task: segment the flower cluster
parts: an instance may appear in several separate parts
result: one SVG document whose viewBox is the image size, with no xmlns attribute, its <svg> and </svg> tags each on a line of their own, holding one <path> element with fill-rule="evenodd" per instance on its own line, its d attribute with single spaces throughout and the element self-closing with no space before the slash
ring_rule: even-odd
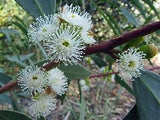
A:
<svg viewBox="0 0 160 120">
<path fill-rule="evenodd" d="M 28 33 L 29 41 L 35 44 L 41 44 L 51 60 L 57 63 L 61 62 L 66 65 L 76 63 L 82 58 L 84 49 L 86 44 L 92 44 L 96 42 L 93 37 L 93 34 L 91 30 L 93 27 L 91 16 L 86 12 L 81 10 L 79 6 L 65 5 L 60 10 L 57 14 L 45 15 L 36 18 L 34 22 L 29 26 Z M 18 83 L 22 89 L 29 92 L 32 96 L 32 101 L 30 105 L 29 111 L 32 116 L 47 116 L 50 112 L 56 108 L 56 99 L 54 98 L 55 94 L 62 96 L 67 91 L 68 85 L 67 79 L 63 72 L 56 68 L 49 71 L 45 71 L 41 68 L 34 65 L 31 65 L 22 70 L 18 78 Z"/>
<path fill-rule="evenodd" d="M 130 48 L 132 49 L 129 49 L 121 54 L 119 54 L 120 59 L 117 60 L 119 72 L 120 77 L 123 79 L 130 80 L 135 80 L 133 79 L 139 77 L 141 73 L 140 70 L 143 69 L 144 64 L 143 63 L 143 59 L 145 58 L 145 54 L 142 52 L 138 51 L 138 49 Z"/>
<path fill-rule="evenodd" d="M 69 64 L 76 63 L 82 58 L 83 52 L 84 49 L 86 44 L 92 44 L 96 42 L 93 37 L 93 34 L 91 30 L 93 27 L 91 16 L 86 12 L 81 10 L 79 6 L 77 6 L 69 5 L 71 6 L 65 5 L 60 10 L 57 14 L 51 15 L 46 15 L 38 17 L 34 23 L 30 25 L 28 32 L 29 40 L 35 44 L 40 42 L 44 48 L 49 56 L 50 60 L 57 62 L 63 62 L 66 66 L 69 62 Z"/>
<path fill-rule="evenodd" d="M 31 93 L 33 99 L 32 100 L 29 110 L 31 115 L 34 116 L 47 116 L 50 112 L 56 108 L 56 99 L 54 99 L 55 93 L 58 95 L 62 95 L 63 94 L 67 91 L 68 85 L 67 79 L 63 72 L 61 71 L 57 68 L 55 68 L 47 72 L 45 71 L 41 68 L 34 65 L 31 65 L 22 70 L 18 78 L 18 83 L 22 89 L 22 90 L 27 91 L 30 93 Z"/>
</svg>

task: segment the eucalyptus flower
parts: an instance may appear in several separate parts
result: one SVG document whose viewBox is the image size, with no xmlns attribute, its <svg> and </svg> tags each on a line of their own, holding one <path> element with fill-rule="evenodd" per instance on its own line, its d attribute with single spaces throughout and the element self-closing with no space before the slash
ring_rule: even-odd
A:
<svg viewBox="0 0 160 120">
<path fill-rule="evenodd" d="M 87 31 L 91 29 L 93 26 L 90 14 L 85 11 L 82 11 L 79 6 L 74 6 L 71 4 L 70 6 L 66 4 L 65 7 L 64 5 L 60 13 L 60 18 L 61 18 L 70 23 L 74 25 L 77 25 L 81 27 L 82 29 Z"/>
<path fill-rule="evenodd" d="M 54 99 L 52 95 L 43 94 L 41 95 L 37 95 L 33 97 L 33 99 L 30 104 L 29 108 L 29 112 L 32 116 L 36 117 L 40 117 L 41 116 L 45 117 L 51 113 L 51 111 L 53 111 L 56 107 L 56 99 Z"/>
<path fill-rule="evenodd" d="M 49 79 L 48 77 L 49 81 L 49 85 L 51 88 L 52 89 L 59 95 L 60 95 L 64 94 L 67 90 L 68 84 L 67 79 L 63 72 L 58 69 L 59 68 L 55 68 L 50 71 L 49 72 Z"/>
<path fill-rule="evenodd" d="M 46 51 L 51 60 L 55 61 L 56 62 L 63 62 L 66 66 L 68 63 L 73 64 L 71 63 L 76 63 L 80 60 L 81 60 L 83 52 L 84 46 L 83 40 L 81 38 L 79 32 L 74 26 L 70 26 L 65 24 L 64 26 L 64 24 L 54 33 L 56 34 L 52 35 L 50 39 L 49 39 L 43 44 Z"/>
<path fill-rule="evenodd" d="M 44 15 L 43 17 L 41 16 L 37 18 L 36 18 L 35 22 L 34 22 L 29 26 L 28 33 L 29 40 L 34 43 L 35 43 L 39 42 L 44 41 L 50 38 L 50 37 L 54 32 L 56 30 L 59 28 L 59 19 L 57 14 L 52 15 L 52 14 L 50 15 Z"/>
<path fill-rule="evenodd" d="M 31 66 L 28 66 L 20 72 L 18 79 L 18 83 L 24 92 L 26 89 L 29 92 L 33 93 L 40 92 L 44 92 L 45 88 L 47 84 L 48 79 L 48 75 L 47 72 L 43 71 L 41 68 L 34 65 L 29 65 Z"/>
<path fill-rule="evenodd" d="M 120 77 L 123 79 L 127 79 L 128 81 L 128 79 L 135 80 L 133 79 L 139 77 L 141 73 L 140 72 L 141 68 L 142 70 L 144 65 L 143 62 L 144 57 L 145 59 L 145 54 L 137 49 L 132 48 L 130 49 L 129 49 L 121 54 L 119 54 L 120 58 L 121 59 L 117 60 L 119 72 Z"/>
</svg>

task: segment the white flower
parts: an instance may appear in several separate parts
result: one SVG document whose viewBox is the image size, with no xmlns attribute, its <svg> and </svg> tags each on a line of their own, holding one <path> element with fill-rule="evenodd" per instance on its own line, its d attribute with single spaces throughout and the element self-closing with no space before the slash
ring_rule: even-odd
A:
<svg viewBox="0 0 160 120">
<path fill-rule="evenodd" d="M 31 66 L 27 66 L 25 69 L 24 68 L 21 72 L 18 78 L 18 83 L 24 91 L 25 90 L 29 90 L 27 91 L 35 93 L 38 92 L 44 92 L 44 88 L 46 87 L 48 78 L 47 74 L 48 76 L 47 72 L 46 72 L 42 70 L 40 70 L 42 69 L 38 67 L 33 65 L 29 65 Z"/>
<path fill-rule="evenodd" d="M 49 72 L 49 78 L 48 76 L 49 82 L 49 86 L 59 95 L 60 95 L 64 94 L 67 90 L 68 84 L 67 79 L 63 72 L 58 69 L 59 68 L 55 68 L 50 71 Z"/>
<path fill-rule="evenodd" d="M 94 44 L 96 42 L 92 35 L 92 33 L 84 30 L 81 30 L 81 36 L 84 42 L 84 43 L 89 44 Z"/>
<path fill-rule="evenodd" d="M 58 31 L 56 31 L 55 35 L 54 35 L 47 41 L 43 44 L 45 49 L 47 52 L 49 56 L 53 61 L 58 62 L 62 61 L 63 63 L 67 65 L 67 63 L 73 64 L 71 63 L 77 63 L 78 60 L 82 60 L 81 59 L 83 53 L 82 50 L 84 49 L 84 45 L 83 41 L 80 37 L 79 33 L 76 29 L 76 28 L 69 26 L 65 25 L 64 27 L 64 25 L 60 27 Z"/>
<path fill-rule="evenodd" d="M 33 100 L 32 101 L 30 106 L 29 107 L 29 112 L 32 116 L 36 116 L 38 117 L 42 116 L 46 117 L 49 113 L 50 115 L 50 112 L 56 108 L 56 99 L 53 98 L 53 96 L 44 94 L 42 95 L 34 96 Z"/>
<path fill-rule="evenodd" d="M 69 7 L 68 5 L 63 6 L 63 7 L 60 13 L 60 17 L 66 21 L 74 25 L 78 25 L 79 26 L 84 30 L 88 31 L 89 30 L 93 27 L 91 17 L 89 14 L 89 13 L 86 12 L 81 10 L 79 6 L 77 6 L 73 7 L 72 3 Z"/>
<path fill-rule="evenodd" d="M 32 24 L 30 26 L 28 30 L 28 32 L 29 40 L 34 43 L 41 42 L 39 41 L 44 41 L 48 39 L 49 39 L 49 38 L 54 32 L 56 30 L 59 28 L 59 19 L 57 15 L 56 14 L 54 15 L 50 14 L 52 15 L 46 15 L 48 16 L 44 15 L 43 17 L 41 16 L 35 19 L 37 20 Z"/>
<path fill-rule="evenodd" d="M 128 79 L 135 80 L 133 79 L 139 77 L 141 73 L 140 74 L 140 69 L 143 69 L 143 60 L 145 56 L 145 54 L 142 54 L 144 53 L 137 50 L 139 49 L 135 49 L 131 48 L 119 55 L 121 57 L 119 58 L 121 59 L 117 60 L 119 72 L 120 77 L 123 79 L 127 79 L 128 81 Z"/>
</svg>

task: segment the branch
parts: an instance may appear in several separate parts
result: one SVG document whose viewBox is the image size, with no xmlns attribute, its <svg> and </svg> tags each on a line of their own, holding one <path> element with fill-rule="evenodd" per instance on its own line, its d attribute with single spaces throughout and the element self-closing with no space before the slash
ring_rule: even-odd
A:
<svg viewBox="0 0 160 120">
<path fill-rule="evenodd" d="M 6 84 L 2 87 L 0 89 L 0 94 L 15 87 L 18 85 L 18 81 L 14 81 L 16 82 L 10 82 Z M 51 69 L 56 66 L 57 66 L 58 63 L 53 62 L 49 62 L 51 63 L 48 63 L 44 65 L 43 64 L 43 68 L 47 71 Z"/>
<path fill-rule="evenodd" d="M 160 30 L 160 21 L 156 22 L 155 22 L 145 26 L 136 30 L 131 31 L 126 33 L 119 37 L 111 39 L 112 40 L 102 42 L 102 43 L 95 45 L 87 47 L 85 51 L 84 51 L 86 56 L 87 55 L 88 55 L 96 53 L 105 52 L 109 52 L 114 48 L 127 42 L 134 40 L 136 38 L 144 36 L 149 34 L 158 30 Z"/>
<path fill-rule="evenodd" d="M 132 31 L 126 33 L 119 37 L 112 39 L 108 41 L 103 42 L 99 44 L 87 47 L 86 48 L 84 52 L 86 56 L 87 55 L 88 55 L 96 53 L 104 52 L 107 53 L 105 52 L 110 52 L 113 48 L 123 44 L 130 41 L 134 40 L 135 38 L 144 36 L 149 34 L 158 30 L 160 30 L 160 21 L 156 22 L 155 22 L 145 26 L 139 29 Z M 0 88 L 0 93 L 2 93 L 12 88 L 17 86 L 18 83 L 16 82 L 12 82 L 10 83 L 9 83 Z M 49 70 L 58 64 L 53 61 L 49 63 L 48 63 L 43 66 L 44 69 Z"/>
<path fill-rule="evenodd" d="M 107 72 L 109 73 L 104 73 L 94 74 L 89 77 L 90 78 L 102 77 L 107 76 L 114 74 L 118 74 L 120 72 Z M 160 69 L 160 66 L 154 66 L 156 67 L 148 68 L 147 69 L 147 70 L 152 71 Z"/>
<path fill-rule="evenodd" d="M 13 88 L 17 86 L 18 84 L 17 80 L 16 82 L 10 82 L 6 84 L 2 87 L 0 89 L 0 94 Z"/>
<path fill-rule="evenodd" d="M 13 88 L 17 86 L 18 84 L 18 83 L 16 80 L 15 82 L 11 82 L 6 84 L 2 87 L 0 89 L 0 94 Z M 88 78 L 102 77 L 107 76 L 114 74 L 117 74 L 119 72 L 110 72 L 108 73 L 101 73 L 92 75 Z M 148 68 L 147 70 L 154 71 L 152 70 L 160 69 L 160 66 L 156 66 L 152 68 Z"/>
<path fill-rule="evenodd" d="M 119 72 L 109 72 L 107 73 L 102 73 L 91 75 L 89 78 L 101 77 L 108 76 L 113 74 L 117 74 Z"/>
<path fill-rule="evenodd" d="M 154 66 L 156 67 L 148 68 L 146 69 L 152 71 L 160 69 L 160 66 Z"/>
</svg>

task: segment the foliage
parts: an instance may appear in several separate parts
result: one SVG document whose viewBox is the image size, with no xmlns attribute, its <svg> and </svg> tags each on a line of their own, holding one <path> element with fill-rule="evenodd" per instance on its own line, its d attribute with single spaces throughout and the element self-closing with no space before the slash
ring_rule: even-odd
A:
<svg viewBox="0 0 160 120">
<path fill-rule="evenodd" d="M 154 21 L 159 20 L 160 16 L 159 14 L 160 10 L 159 5 L 157 1 L 145 0 L 122 0 L 124 1 L 118 0 L 97 0 L 99 1 L 91 0 L 86 1 L 72 0 L 68 1 L 54 0 L 44 1 L 46 0 L 16 0 L 17 4 L 13 1 L 9 2 L 4 0 L 0 4 L 0 57 L 0 72 L 2 71 L 4 73 L 0 73 L 0 87 L 12 81 L 15 81 L 19 72 L 19 70 L 31 64 L 39 64 L 43 65 L 44 62 L 39 62 L 40 60 L 48 62 L 46 54 L 42 46 L 38 45 L 32 46 L 28 40 L 27 33 L 28 26 L 31 21 L 37 17 L 46 14 L 52 14 L 57 12 L 60 6 L 64 5 L 66 3 L 70 4 L 79 5 L 93 15 L 93 20 L 95 24 L 94 29 L 95 38 L 98 44 L 99 43 L 112 38 L 113 37 L 119 36 L 126 32 L 145 25 L 149 23 Z M 160 76 L 152 72 L 142 71 L 142 75 L 134 81 L 132 81 L 133 89 L 125 80 L 121 80 L 116 74 L 115 81 L 123 87 L 130 93 L 136 97 L 137 106 L 132 110 L 129 113 L 123 120 L 132 120 L 134 116 L 136 120 L 154 120 L 159 119 L 160 115 L 159 111 L 160 107 L 159 99 L 159 78 Z M 90 79 L 91 71 L 93 64 L 100 69 L 100 68 L 105 67 L 105 72 L 113 72 L 112 67 L 114 63 L 114 57 L 109 54 L 112 58 L 107 55 L 103 53 L 95 54 L 91 56 L 85 57 L 83 61 L 79 64 L 75 65 L 70 65 L 66 66 L 62 64 L 58 65 L 58 68 L 63 71 L 68 78 L 70 83 L 72 79 L 76 80 L 85 79 L 86 81 Z M 18 96 L 28 96 L 28 94 L 23 93 L 18 90 L 14 92 L 4 93 L 0 95 L 0 103 L 8 103 L 12 105 L 14 110 L 18 110 L 19 112 L 3 110 L 0 110 L 0 117 L 2 120 L 11 119 L 21 120 L 23 118 L 27 120 L 30 120 L 31 118 L 21 113 L 23 108 L 18 102 L 21 97 Z M 157 53 L 158 52 L 157 47 L 160 47 L 159 36 L 159 31 L 147 36 L 140 37 L 128 42 L 123 45 L 116 47 L 117 51 L 113 54 L 117 57 L 119 52 L 121 52 L 131 47 L 138 47 L 145 49 L 139 49 L 144 52 L 148 52 L 146 48 L 147 44 L 150 43 L 154 44 Z M 89 119 L 87 115 L 92 113 L 88 113 L 87 108 L 86 102 L 79 84 L 80 101 L 77 102 L 79 107 L 79 115 L 76 110 L 70 105 L 73 118 L 83 120 L 87 117 Z M 68 94 L 61 96 L 57 96 L 63 101 L 68 99 Z M 108 119 L 108 112 L 102 119 Z M 150 56 L 147 58 L 149 59 L 153 57 L 152 53 L 148 53 Z M 105 104 L 109 106 L 106 99 Z M 107 77 L 109 82 L 111 78 Z M 132 117 L 129 115 L 132 114 Z M 20 8 L 18 4 L 21 6 Z"/>
</svg>

